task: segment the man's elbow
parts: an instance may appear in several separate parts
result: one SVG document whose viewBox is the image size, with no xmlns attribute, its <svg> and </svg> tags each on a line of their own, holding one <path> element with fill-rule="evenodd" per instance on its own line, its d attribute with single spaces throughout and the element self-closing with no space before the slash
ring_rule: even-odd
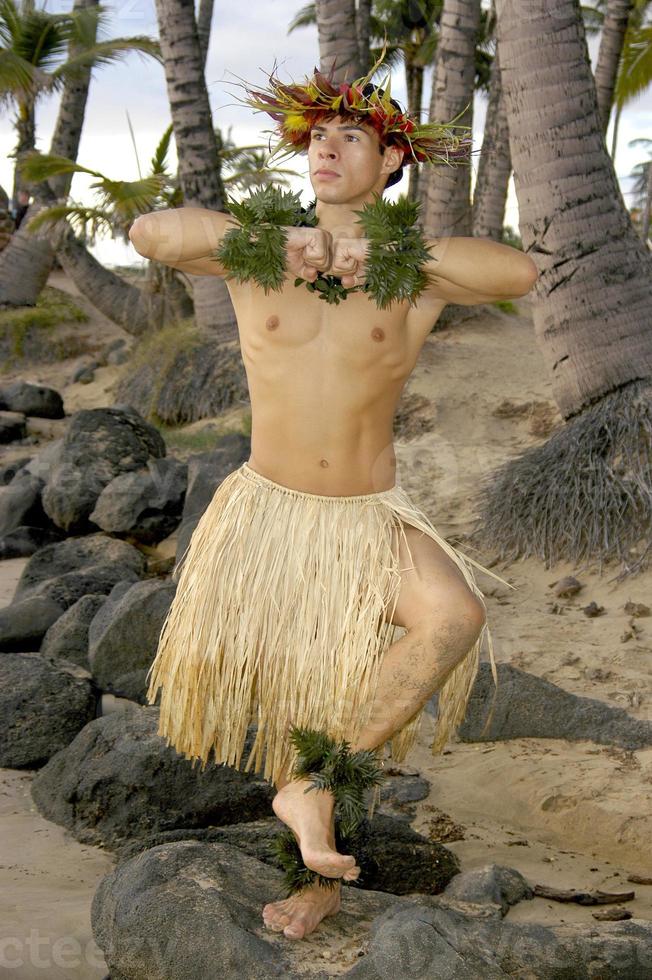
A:
<svg viewBox="0 0 652 980">
<path fill-rule="evenodd" d="M 141 255 L 147 258 L 152 258 L 148 251 L 152 243 L 152 233 L 151 222 L 146 224 L 146 219 L 150 218 L 151 214 L 145 214 L 137 217 L 132 223 L 129 229 L 128 234 L 130 240 L 136 251 Z"/>
<path fill-rule="evenodd" d="M 522 255 L 523 265 L 523 270 L 520 277 L 520 282 L 518 288 L 518 292 L 514 292 L 515 297 L 527 295 L 534 286 L 538 278 L 539 273 L 535 263 L 529 256 Z"/>
</svg>

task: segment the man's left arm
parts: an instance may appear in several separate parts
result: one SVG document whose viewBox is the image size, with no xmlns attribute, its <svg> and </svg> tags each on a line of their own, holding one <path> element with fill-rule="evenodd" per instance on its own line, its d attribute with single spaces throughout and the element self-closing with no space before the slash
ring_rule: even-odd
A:
<svg viewBox="0 0 652 980">
<path fill-rule="evenodd" d="M 518 249 L 486 238 L 452 237 L 427 240 L 426 244 L 432 258 L 423 265 L 430 284 L 417 302 L 423 298 L 458 303 L 485 302 L 522 296 L 529 292 L 538 277 L 538 271 L 533 260 Z"/>
<path fill-rule="evenodd" d="M 431 258 L 423 264 L 429 284 L 416 300 L 418 306 L 431 301 L 470 305 L 523 296 L 530 291 L 538 276 L 537 268 L 532 259 L 516 248 L 484 238 L 464 237 L 425 240 Z M 368 239 L 342 237 L 333 239 L 331 274 L 341 276 L 343 285 L 349 287 L 355 284 L 354 275 L 366 276 Z"/>
</svg>

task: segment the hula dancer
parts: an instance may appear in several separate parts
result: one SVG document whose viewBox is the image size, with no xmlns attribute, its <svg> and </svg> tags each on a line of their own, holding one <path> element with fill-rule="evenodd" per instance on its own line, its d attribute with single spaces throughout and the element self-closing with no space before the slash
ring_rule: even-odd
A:
<svg viewBox="0 0 652 980">
<path fill-rule="evenodd" d="M 296 196 L 268 188 L 231 207 L 230 214 L 186 207 L 144 215 L 133 224 L 131 238 L 140 253 L 192 274 L 224 276 L 234 305 L 252 402 L 251 458 L 221 482 L 173 573 L 177 588 L 150 672 L 149 703 L 161 693 L 159 734 L 190 760 L 213 761 L 259 773 L 276 785 L 273 811 L 291 829 L 278 842 L 277 855 L 286 872 L 287 898 L 264 905 L 264 923 L 291 938 L 303 938 L 340 907 L 341 882 L 359 878 L 354 837 L 372 789 L 369 817 L 377 801 L 385 749 L 399 763 L 414 743 L 425 702 L 439 691 L 437 730 L 431 751 L 439 754 L 463 718 L 486 633 L 494 678 L 496 674 L 486 609 L 472 566 L 504 581 L 448 543 L 397 482 L 392 422 L 400 394 L 445 303 L 471 304 L 527 294 L 537 276 L 533 262 L 520 251 L 492 241 L 468 238 L 423 239 L 413 224 L 418 207 L 404 199 L 393 205 L 382 201 L 382 192 L 416 162 L 468 163 L 471 137 L 447 126 L 410 119 L 384 89 L 369 82 L 381 61 L 363 78 L 336 86 L 318 70 L 302 84 L 284 85 L 271 74 L 265 91 L 248 90 L 247 104 L 273 116 L 281 150 L 306 153 L 316 203 L 303 211 Z M 252 752 L 242 758 L 247 727 L 257 724 Z M 396 626 L 406 631 L 396 642 Z"/>
</svg>

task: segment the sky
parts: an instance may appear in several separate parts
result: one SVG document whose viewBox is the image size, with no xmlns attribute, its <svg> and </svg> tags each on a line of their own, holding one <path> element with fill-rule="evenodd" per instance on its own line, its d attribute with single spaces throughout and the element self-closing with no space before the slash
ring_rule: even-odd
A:
<svg viewBox="0 0 652 980">
<path fill-rule="evenodd" d="M 235 96 L 243 93 L 233 83 L 240 79 L 263 85 L 276 62 L 276 73 L 283 81 L 301 80 L 318 66 L 319 57 L 316 25 L 286 32 L 304 0 L 254 0 L 240 4 L 216 3 L 206 67 L 206 77 L 214 122 L 239 145 L 267 142 L 264 130 L 274 126 L 270 117 L 237 104 Z M 132 52 L 119 63 L 94 70 L 77 162 L 116 179 L 132 180 L 138 177 L 137 161 L 129 129 L 130 119 L 142 171 L 146 174 L 151 157 L 170 120 L 163 67 L 152 59 Z M 628 147 L 629 140 L 652 136 L 652 89 L 628 105 L 621 116 L 615 165 L 625 200 L 628 204 L 629 174 L 635 164 L 649 157 L 645 146 Z M 154 0 L 103 0 L 111 16 L 105 36 L 158 35 Z M 13 185 L 13 160 L 8 157 L 16 142 L 9 112 L 0 116 L 0 183 L 10 195 Z M 37 149 L 47 153 L 58 107 L 58 97 L 50 95 L 38 101 L 36 119 Z M 105 264 L 130 264 L 143 261 L 130 244 L 99 240 L 92 251 Z M 475 148 L 481 147 L 486 111 L 486 96 L 477 94 L 474 103 L 473 135 Z M 92 203 L 91 176 L 74 175 L 71 196 L 86 204 Z M 392 94 L 403 106 L 407 104 L 404 72 L 401 67 L 392 73 Z M 505 222 L 518 230 L 518 207 L 511 179 Z M 300 192 L 304 205 L 314 197 L 308 177 L 292 178 L 291 190 Z M 40 5 L 55 13 L 71 10 L 73 0 L 41 0 Z M 307 159 L 299 157 L 282 161 L 281 166 L 307 174 Z M 392 201 L 407 189 L 407 175 L 386 194 Z M 429 104 L 433 69 L 425 72 L 424 108 Z M 600 36 L 589 39 L 589 53 L 594 67 Z M 168 160 L 173 171 L 176 160 L 173 150 Z M 607 134 L 607 144 L 611 146 L 612 123 Z M 477 153 L 472 165 L 477 168 Z"/>
</svg>

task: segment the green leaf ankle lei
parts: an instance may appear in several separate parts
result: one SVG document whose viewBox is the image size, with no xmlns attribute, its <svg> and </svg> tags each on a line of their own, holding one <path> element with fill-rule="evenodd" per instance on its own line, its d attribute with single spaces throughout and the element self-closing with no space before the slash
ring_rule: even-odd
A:
<svg viewBox="0 0 652 980">
<path fill-rule="evenodd" d="M 352 292 L 367 292 L 382 310 L 395 300 L 402 301 L 407 299 L 412 305 L 431 280 L 423 266 L 431 257 L 422 234 L 415 225 L 420 204 L 403 197 L 395 203 L 384 201 L 379 194 L 372 203 L 366 203 L 360 211 L 356 211 L 368 242 L 366 266 L 367 270 L 366 282 L 362 286 L 344 287 L 340 277 L 322 273 L 313 282 L 297 277 L 294 286 L 304 285 L 328 303 L 338 303 Z M 228 270 L 226 278 L 235 278 L 241 283 L 252 279 L 268 293 L 270 289 L 281 291 L 285 277 L 285 251 L 287 235 L 282 226 L 303 226 L 316 227 L 318 223 L 314 202 L 308 210 L 301 207 L 298 193 L 287 192 L 273 186 L 253 191 L 242 203 L 228 199 L 227 207 L 241 225 L 227 231 L 217 249 L 210 253 Z"/>
</svg>

